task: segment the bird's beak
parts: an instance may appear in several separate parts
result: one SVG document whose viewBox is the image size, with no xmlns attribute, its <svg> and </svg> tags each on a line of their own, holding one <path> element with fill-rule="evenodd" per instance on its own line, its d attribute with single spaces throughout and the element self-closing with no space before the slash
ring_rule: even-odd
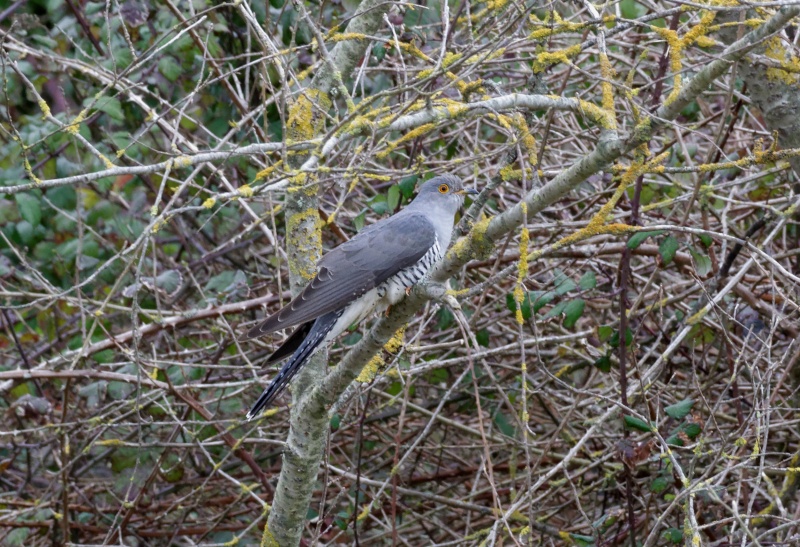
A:
<svg viewBox="0 0 800 547">
<path fill-rule="evenodd" d="M 474 196 L 479 194 L 479 191 L 471 188 L 467 188 L 461 190 L 457 192 L 459 195 L 469 195 Z"/>
</svg>

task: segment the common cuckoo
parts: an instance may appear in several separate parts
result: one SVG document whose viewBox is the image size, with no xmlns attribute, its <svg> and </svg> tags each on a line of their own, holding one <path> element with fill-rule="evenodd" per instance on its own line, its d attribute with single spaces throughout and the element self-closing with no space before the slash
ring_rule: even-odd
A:
<svg viewBox="0 0 800 547">
<path fill-rule="evenodd" d="M 246 416 L 249 421 L 279 395 L 314 352 L 348 328 L 371 314 L 399 301 L 411 287 L 423 280 L 432 267 L 442 258 L 451 238 L 455 215 L 462 204 L 465 194 L 477 194 L 475 190 L 464 188 L 460 179 L 452 175 L 440 175 L 424 183 L 413 201 L 400 212 L 365 228 L 354 237 L 325 254 L 318 263 L 318 272 L 305 289 L 283 308 L 246 333 L 244 339 L 250 339 L 297 325 L 295 330 L 267 360 L 267 365 L 291 356 L 255 403 Z"/>
</svg>

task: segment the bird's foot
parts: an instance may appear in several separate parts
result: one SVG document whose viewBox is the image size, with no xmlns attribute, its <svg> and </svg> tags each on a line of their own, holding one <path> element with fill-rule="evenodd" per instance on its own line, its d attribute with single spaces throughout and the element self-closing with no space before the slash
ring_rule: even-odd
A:
<svg viewBox="0 0 800 547">
<path fill-rule="evenodd" d="M 442 283 L 433 282 L 429 282 L 418 285 L 429 299 L 445 304 L 453 309 L 459 310 L 461 309 L 460 305 L 446 285 Z"/>
</svg>

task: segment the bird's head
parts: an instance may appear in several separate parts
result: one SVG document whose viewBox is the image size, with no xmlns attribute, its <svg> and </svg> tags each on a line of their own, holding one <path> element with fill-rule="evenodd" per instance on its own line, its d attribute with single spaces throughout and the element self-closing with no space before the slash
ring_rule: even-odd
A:
<svg viewBox="0 0 800 547">
<path fill-rule="evenodd" d="M 412 204 L 418 207 L 439 207 L 455 215 L 463 203 L 464 195 L 478 195 L 477 191 L 471 188 L 465 188 L 461 180 L 455 175 L 446 174 L 437 176 L 427 181 L 422 184 L 417 195 L 413 201 Z"/>
</svg>

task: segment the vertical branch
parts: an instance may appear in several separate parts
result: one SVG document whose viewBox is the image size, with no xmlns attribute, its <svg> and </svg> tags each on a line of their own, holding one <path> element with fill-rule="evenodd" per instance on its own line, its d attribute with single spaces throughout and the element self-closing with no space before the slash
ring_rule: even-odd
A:
<svg viewBox="0 0 800 547">
<path fill-rule="evenodd" d="M 304 394 L 324 378 L 327 359 L 327 350 L 321 350 L 305 364 L 297 376 L 292 393 L 294 403 L 290 418 L 290 428 L 275 496 L 264 534 L 264 544 L 286 546 L 299 544 L 316 477 L 323 454 L 328 419 L 324 408 L 301 404 Z M 322 133 L 326 116 L 343 86 L 342 82 L 348 77 L 364 54 L 368 39 L 349 39 L 340 42 L 331 50 L 310 84 L 297 98 L 290 107 L 287 122 L 288 143 L 309 140 Z M 321 222 L 318 211 L 318 186 L 312 175 L 300 172 L 292 177 L 285 204 L 286 217 L 287 247 L 292 291 L 296 295 L 314 275 L 321 252 Z M 378 29 L 384 15 L 393 4 L 376 0 L 365 0 L 347 26 L 346 32 L 352 36 L 373 35 Z M 288 157 L 289 167 L 297 171 L 308 157 L 308 153 Z"/>
</svg>

